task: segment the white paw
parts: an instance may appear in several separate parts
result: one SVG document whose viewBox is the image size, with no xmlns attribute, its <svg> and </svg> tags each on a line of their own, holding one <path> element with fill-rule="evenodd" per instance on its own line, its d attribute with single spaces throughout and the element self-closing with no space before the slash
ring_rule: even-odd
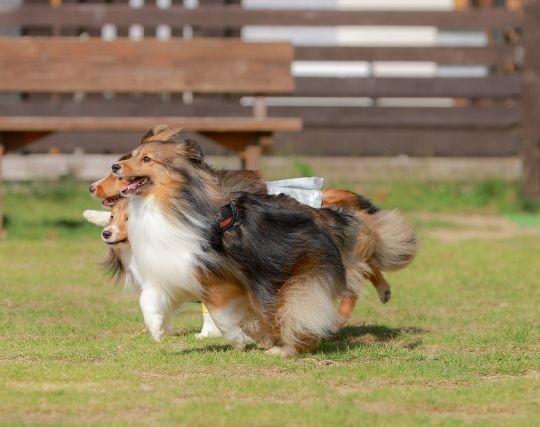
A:
<svg viewBox="0 0 540 427">
<path fill-rule="evenodd" d="M 164 325 L 164 320 L 162 316 L 157 316 L 151 320 L 147 325 L 147 327 L 152 337 L 155 341 L 160 342 L 165 335 L 166 329 Z"/>
<path fill-rule="evenodd" d="M 200 333 L 194 336 L 198 339 L 219 337 L 223 336 L 221 332 L 215 324 L 208 312 L 203 312 L 203 326 Z"/>
<path fill-rule="evenodd" d="M 241 351 L 245 350 L 246 345 L 254 343 L 255 342 L 242 331 L 238 330 L 235 334 L 229 334 L 224 337 L 226 342 L 234 348 Z"/>
<path fill-rule="evenodd" d="M 282 357 L 290 357 L 296 354 L 297 353 L 296 349 L 293 346 L 287 345 L 283 346 L 274 346 L 268 350 L 266 352 L 270 354 Z"/>
<path fill-rule="evenodd" d="M 206 328 L 204 326 L 200 333 L 196 334 L 195 333 L 195 338 L 198 339 L 212 338 L 221 337 L 222 335 L 221 331 L 218 330 L 220 329 L 214 328 Z"/>
</svg>

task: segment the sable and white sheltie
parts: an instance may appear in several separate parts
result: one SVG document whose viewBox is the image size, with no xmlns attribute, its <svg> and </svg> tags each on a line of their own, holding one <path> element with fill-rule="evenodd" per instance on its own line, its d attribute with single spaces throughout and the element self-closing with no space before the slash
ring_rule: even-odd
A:
<svg viewBox="0 0 540 427">
<path fill-rule="evenodd" d="M 83 215 L 89 222 L 103 227 L 102 234 L 102 238 L 109 248 L 107 258 L 103 261 L 103 265 L 107 272 L 115 278 L 124 282 L 124 285 L 127 290 L 138 290 L 139 286 L 135 283 L 130 270 L 131 260 L 131 247 L 129 243 L 127 221 L 128 223 L 128 199 L 120 197 L 114 204 L 111 211 L 103 211 L 87 210 L 83 212 Z"/>
<path fill-rule="evenodd" d="M 323 194 L 323 207 L 335 206 L 354 211 L 359 217 L 369 232 L 365 232 L 364 239 L 372 239 L 373 251 L 366 261 L 370 269 L 366 273 L 367 279 L 371 281 L 377 290 L 380 299 L 384 304 L 390 299 L 391 293 L 390 286 L 383 276 L 382 271 L 394 271 L 404 267 L 412 261 L 416 252 L 416 243 L 414 230 L 404 219 L 398 211 L 382 211 L 364 197 L 349 191 L 336 189 L 324 189 Z M 215 170 L 205 164 L 208 171 L 216 176 L 220 181 L 223 188 L 227 188 L 230 192 L 241 191 L 263 194 L 267 191 L 261 176 L 253 171 Z M 91 185 L 89 189 L 92 195 L 103 200 L 102 205 L 108 208 L 113 207 L 122 197 L 119 191 L 127 184 L 127 180 L 117 177 L 113 173 Z M 173 129 L 160 125 L 148 131 L 141 140 L 141 144 L 148 142 L 173 142 L 182 143 L 184 139 L 180 129 Z M 350 280 L 348 289 L 343 293 L 339 310 L 344 324 L 349 318 L 357 300 L 360 287 L 359 280 Z M 121 261 L 113 262 L 117 251 L 111 250 L 109 256 L 110 263 L 117 266 L 118 270 L 124 271 Z M 131 158 L 132 153 L 128 153 L 118 160 L 122 161 Z"/>
<path fill-rule="evenodd" d="M 241 192 L 231 193 L 204 163 L 201 150 L 194 141 L 179 142 L 144 141 L 129 157 L 114 164 L 112 169 L 115 176 L 129 182 L 121 191 L 122 196 L 130 197 L 128 231 L 132 254 L 130 269 L 141 290 L 140 303 L 146 325 L 154 338 L 159 341 L 166 331 L 172 313 L 185 301 L 198 298 L 208 306 L 211 315 L 227 341 L 238 348 L 242 348 L 252 339 L 269 348 L 272 353 L 288 356 L 311 349 L 315 344 L 335 331 L 340 317 L 333 301 L 346 292 L 355 292 L 361 280 L 373 273 L 367 261 L 373 257 L 382 269 L 393 263 L 401 266 L 411 261 L 416 251 L 414 231 L 409 232 L 398 246 L 405 250 L 398 254 L 377 251 L 375 231 L 362 222 L 359 212 L 324 208 L 319 210 L 305 206 L 286 196 L 270 196 Z M 387 244 L 387 249 L 397 245 Z"/>
</svg>

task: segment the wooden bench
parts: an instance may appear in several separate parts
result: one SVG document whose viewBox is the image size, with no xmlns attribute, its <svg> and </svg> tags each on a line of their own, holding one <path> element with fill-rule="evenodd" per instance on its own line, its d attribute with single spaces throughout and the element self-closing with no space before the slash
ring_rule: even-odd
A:
<svg viewBox="0 0 540 427">
<path fill-rule="evenodd" d="M 267 118 L 263 95 L 291 93 L 294 85 L 290 70 L 293 54 L 291 45 L 284 43 L 248 43 L 233 39 L 166 40 L 146 39 L 137 42 L 126 39 L 111 41 L 58 37 L 31 38 L 0 38 L 0 92 L 29 93 L 82 93 L 91 94 L 114 93 L 171 94 L 178 93 L 251 95 L 257 98 L 252 117 L 157 117 L 150 110 L 146 116 L 128 117 L 123 115 L 91 116 L 55 115 L 54 111 L 38 116 L 0 116 L 1 143 L 6 151 L 14 150 L 52 132 L 73 131 L 143 131 L 159 122 L 204 134 L 236 152 L 241 156 L 245 168 L 258 169 L 262 139 L 277 131 L 297 131 L 301 129 L 301 120 L 293 118 Z"/>
<path fill-rule="evenodd" d="M 203 134 L 234 151 L 241 157 L 243 167 L 258 170 L 262 146 L 275 131 L 299 131 L 302 126 L 301 119 L 266 117 L 264 95 L 291 93 L 294 85 L 290 70 L 293 57 L 293 47 L 287 43 L 248 43 L 233 39 L 166 40 L 146 39 L 139 41 L 120 39 L 112 41 L 59 37 L 23 38 L 0 38 L 0 92 L 21 94 L 22 97 L 39 93 L 56 94 L 98 94 L 102 97 L 104 93 L 129 94 L 135 93 L 167 96 L 186 92 L 208 95 L 250 95 L 256 97 L 252 116 L 232 117 L 224 112 L 223 117 L 182 117 L 153 114 L 152 109 L 144 116 L 55 114 L 53 108 L 44 115 L 0 115 L 0 160 L 3 153 L 15 150 L 53 132 L 76 131 L 142 131 L 161 123 Z"/>
</svg>

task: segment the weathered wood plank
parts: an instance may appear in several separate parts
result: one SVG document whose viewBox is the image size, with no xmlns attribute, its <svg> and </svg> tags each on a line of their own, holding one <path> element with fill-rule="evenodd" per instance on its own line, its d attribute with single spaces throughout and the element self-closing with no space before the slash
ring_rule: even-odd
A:
<svg viewBox="0 0 540 427">
<path fill-rule="evenodd" d="M 191 91 L 201 93 L 285 93 L 293 90 L 293 82 L 289 67 L 293 57 L 293 49 L 289 43 L 248 43 L 238 40 L 210 39 L 161 41 L 149 38 L 137 43 L 123 38 L 110 42 L 98 39 L 82 40 L 74 38 L 53 38 L 0 38 L 0 91 L 21 92 L 72 92 L 77 91 L 98 92 L 102 91 L 129 92 Z"/>
<path fill-rule="evenodd" d="M 0 135 L 0 239 L 4 238 L 5 233 L 4 226 L 4 191 L 3 170 L 4 145 L 2 143 L 2 138 Z"/>
<path fill-rule="evenodd" d="M 361 61 L 433 61 L 441 64 L 460 65 L 504 65 L 518 63 L 520 59 L 516 54 L 516 46 L 496 46 L 467 48 L 463 47 L 364 47 L 342 46 L 297 46 L 295 50 L 295 59 L 307 61 L 348 61 L 352 60 Z"/>
<path fill-rule="evenodd" d="M 516 97 L 521 94 L 521 81 L 518 75 L 512 76 L 494 76 L 479 78 L 310 78 L 297 78 L 295 94 L 299 96 L 314 96 L 379 97 L 421 97 L 494 98 Z"/>
<path fill-rule="evenodd" d="M 523 129 L 524 139 L 522 151 L 523 165 L 523 174 L 522 185 L 524 193 L 529 197 L 536 200 L 540 200 L 540 122 L 539 118 L 540 106 L 540 48 L 540 5 L 536 3 L 526 8 L 525 33 L 525 44 L 526 54 L 525 63 L 523 100 L 522 104 L 523 112 Z"/>
<path fill-rule="evenodd" d="M 303 119 L 304 128 L 319 127 L 381 127 L 390 128 L 394 127 L 451 128 L 507 128 L 519 126 L 521 122 L 521 109 L 516 107 L 458 107 L 454 108 L 344 107 L 321 107 L 273 106 L 268 108 L 269 117 L 290 117 Z M 238 101 L 218 99 L 196 99 L 192 105 L 186 105 L 179 101 L 163 102 L 156 99 L 146 99 L 140 100 L 125 100 L 119 99 L 76 102 L 72 100 L 48 101 L 25 101 L 0 104 L 0 116 L 48 116 L 52 110 L 58 116 L 87 116 L 94 117 L 107 116 L 146 117 L 149 110 L 157 117 L 219 117 L 248 117 L 252 115 L 252 108 L 241 106 Z"/>
<path fill-rule="evenodd" d="M 520 126 L 521 117 L 519 108 L 504 108 L 500 107 L 486 108 L 465 107 L 453 108 L 410 108 L 375 107 L 363 108 L 337 107 L 271 107 L 269 111 L 270 116 L 289 117 L 298 117 L 302 119 L 305 129 L 334 127 L 339 128 L 393 128 L 414 128 L 435 129 L 506 129 Z"/>
<path fill-rule="evenodd" d="M 161 9 L 151 6 L 138 9 L 133 9 L 126 5 L 83 4 L 85 5 L 66 5 L 56 8 L 45 6 L 26 6 L 15 8 L 0 8 L 0 25 L 24 25 L 47 26 L 54 24 L 68 27 L 81 26 L 85 27 L 100 26 L 106 22 L 121 26 L 126 26 L 135 23 L 151 26 L 162 24 L 174 26 L 189 25 L 216 28 L 234 28 L 249 25 L 280 26 L 393 25 L 402 25 L 407 26 L 424 25 L 455 29 L 489 29 L 521 26 L 523 22 L 523 15 L 521 11 L 509 11 L 502 8 L 492 8 L 457 11 L 386 11 L 282 10 L 245 9 L 239 6 L 210 6 L 191 9 L 176 6 L 166 9 Z"/>
<path fill-rule="evenodd" d="M 516 131 L 453 129 L 410 129 L 406 128 L 384 129 L 348 128 L 323 128 L 321 129 L 307 129 L 296 134 L 279 133 L 274 137 L 273 150 L 274 154 L 307 153 L 314 155 L 360 156 L 373 155 L 378 156 L 403 154 L 415 156 L 502 156 L 515 155 L 520 152 L 521 142 L 520 134 Z"/>
<path fill-rule="evenodd" d="M 159 116 L 153 117 L 67 117 L 57 116 L 41 117 L 15 116 L 11 117 L 0 116 L 0 131 L 13 132 L 28 132 L 93 131 L 103 130 L 114 131 L 138 131 L 147 129 L 161 123 L 174 127 L 178 127 L 201 132 L 209 131 L 216 132 L 262 132 L 285 131 L 297 131 L 302 129 L 302 123 L 300 119 L 292 118 L 268 118 L 260 119 L 245 117 L 206 117 L 202 118 L 192 117 L 163 117 Z"/>
</svg>

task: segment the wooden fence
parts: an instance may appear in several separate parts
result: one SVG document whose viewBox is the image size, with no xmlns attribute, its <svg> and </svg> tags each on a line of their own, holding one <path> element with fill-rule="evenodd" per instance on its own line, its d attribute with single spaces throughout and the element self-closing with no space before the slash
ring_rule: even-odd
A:
<svg viewBox="0 0 540 427">
<path fill-rule="evenodd" d="M 0 27 L 17 27 L 22 34 L 100 36 L 104 25 L 113 25 L 118 36 L 127 35 L 134 24 L 142 25 L 146 35 L 155 35 L 158 26 L 168 26 L 171 36 L 192 36 L 239 36 L 245 26 L 286 27 L 377 26 L 430 26 L 453 31 L 480 31 L 487 34 L 487 46 L 418 47 L 296 46 L 296 59 L 300 61 L 427 61 L 443 65 L 483 66 L 486 73 L 478 77 L 422 77 L 418 78 L 370 77 L 297 77 L 294 97 L 304 100 L 303 104 L 287 103 L 267 106 L 269 115 L 302 117 L 306 129 L 299 135 L 282 134 L 277 138 L 283 143 L 309 147 L 312 153 L 345 155 L 384 153 L 389 147 L 402 146 L 414 154 L 471 155 L 507 155 L 521 152 L 524 156 L 524 187 L 528 195 L 540 198 L 540 120 L 536 117 L 540 112 L 540 8 L 536 2 L 521 11 L 498 8 L 471 9 L 460 11 L 399 11 L 276 10 L 246 9 L 229 1 L 200 1 L 198 8 L 190 9 L 178 5 L 162 8 L 149 5 L 135 9 L 125 2 L 88 2 L 64 1 L 60 7 L 51 7 L 48 2 L 32 0 L 19 7 L 0 8 Z M 217 98 L 197 94 L 186 103 L 186 96 L 174 94 L 159 98 L 119 96 L 105 98 L 100 94 L 87 94 L 84 98 L 33 96 L 18 102 L 0 104 L 0 114 L 41 114 L 52 109 L 70 114 L 106 115 L 111 113 L 137 115 L 147 114 L 150 109 L 154 115 L 249 114 L 252 110 L 239 97 Z M 449 107 L 394 107 L 378 101 L 382 98 L 445 98 L 453 100 Z M 367 98 L 373 100 L 370 107 L 327 106 L 324 102 L 304 102 L 311 99 L 333 100 Z"/>
</svg>

